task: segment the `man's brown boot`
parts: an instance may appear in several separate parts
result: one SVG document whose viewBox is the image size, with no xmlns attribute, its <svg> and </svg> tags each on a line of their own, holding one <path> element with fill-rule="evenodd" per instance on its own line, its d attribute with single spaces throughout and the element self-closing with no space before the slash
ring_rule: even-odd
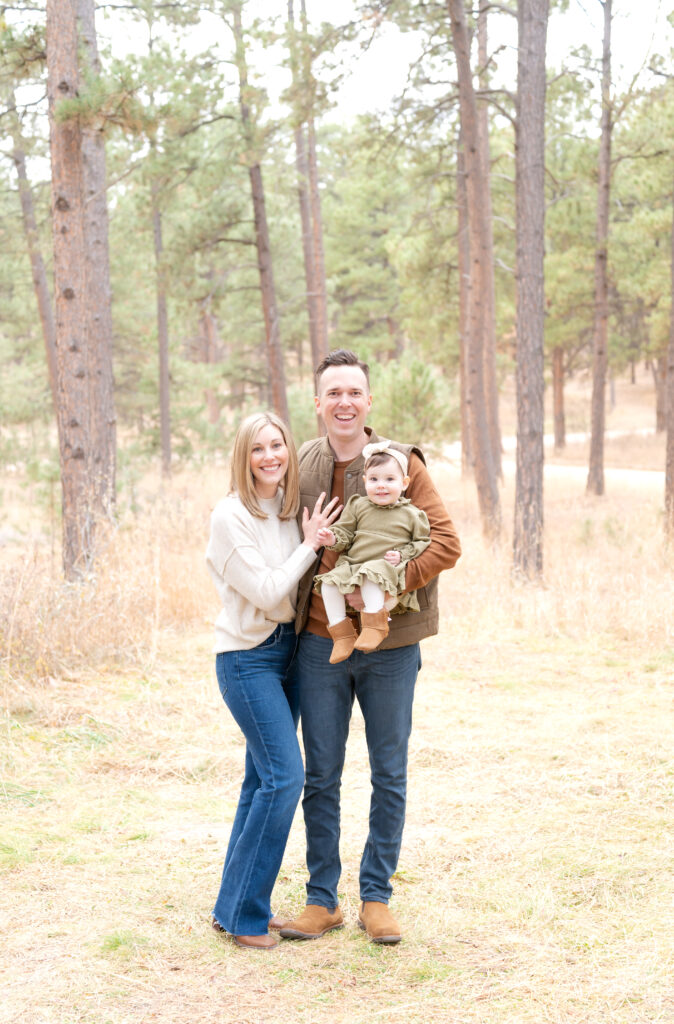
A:
<svg viewBox="0 0 674 1024">
<path fill-rule="evenodd" d="M 402 937 L 400 926 L 390 912 L 386 904 L 368 901 L 362 903 L 359 912 L 359 927 L 364 930 L 373 942 L 383 944 L 394 944 L 400 942 Z"/>
<path fill-rule="evenodd" d="M 333 648 L 329 660 L 329 664 L 336 664 L 345 660 L 352 654 L 356 640 L 356 633 L 351 618 L 347 617 L 333 626 L 328 626 L 328 631 L 333 640 Z"/>
<path fill-rule="evenodd" d="M 375 650 L 389 633 L 388 618 L 388 612 L 385 608 L 375 613 L 361 612 L 361 632 L 354 645 L 355 649 L 365 653 Z"/>
<path fill-rule="evenodd" d="M 298 939 L 316 939 L 330 931 L 343 927 L 343 918 L 339 905 L 332 911 L 321 906 L 308 904 L 296 920 L 288 921 L 280 930 L 280 934 L 283 938 Z"/>
</svg>

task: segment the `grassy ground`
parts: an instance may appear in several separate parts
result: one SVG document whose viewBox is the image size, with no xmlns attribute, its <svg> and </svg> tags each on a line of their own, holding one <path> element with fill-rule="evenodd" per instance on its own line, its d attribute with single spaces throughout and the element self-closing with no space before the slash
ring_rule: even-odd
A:
<svg viewBox="0 0 674 1024">
<path fill-rule="evenodd" d="M 405 938 L 398 948 L 376 948 L 356 928 L 358 864 L 366 829 L 369 783 L 362 719 L 355 708 L 343 785 L 342 900 L 347 926 L 315 943 L 284 943 L 272 954 L 244 952 L 211 931 L 208 922 L 240 779 L 244 744 L 220 700 L 212 673 L 210 616 L 215 609 L 201 560 L 208 505 L 220 487 L 220 479 L 178 480 L 171 495 L 126 530 L 124 552 L 111 549 L 107 572 L 83 595 L 53 597 L 48 550 L 32 550 L 8 597 L 2 652 L 0 887 L 0 1020 L 5 1024 L 139 1024 L 375 1022 L 477 1024 L 636 1024 L 674 1021 L 673 790 L 674 565 L 661 540 L 662 473 L 642 471 L 644 444 L 654 469 L 665 461 L 661 438 L 620 443 L 602 500 L 584 497 L 585 469 L 569 451 L 546 470 L 546 583 L 536 588 L 512 585 L 508 544 L 496 551 L 483 547 L 472 486 L 461 484 L 455 465 L 438 462 L 433 469 L 464 542 L 464 557 L 441 581 L 442 633 L 424 643 L 410 756 L 409 810 L 393 905 Z M 304 902 L 304 835 L 299 811 L 274 897 L 276 911 L 293 914 Z M 512 520 L 512 472 L 508 463 L 503 493 L 507 522 Z"/>
</svg>

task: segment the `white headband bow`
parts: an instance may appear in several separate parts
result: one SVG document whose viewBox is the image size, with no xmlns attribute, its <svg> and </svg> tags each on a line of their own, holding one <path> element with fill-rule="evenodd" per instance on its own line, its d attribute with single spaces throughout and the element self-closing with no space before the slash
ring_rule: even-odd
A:
<svg viewBox="0 0 674 1024">
<path fill-rule="evenodd" d="M 401 467 L 404 476 L 407 476 L 408 468 L 408 461 L 406 456 L 400 451 L 394 448 L 389 447 L 391 442 L 387 439 L 383 439 L 378 442 L 367 444 L 363 449 L 363 456 L 366 461 L 375 454 L 382 453 L 395 459 Z"/>
</svg>

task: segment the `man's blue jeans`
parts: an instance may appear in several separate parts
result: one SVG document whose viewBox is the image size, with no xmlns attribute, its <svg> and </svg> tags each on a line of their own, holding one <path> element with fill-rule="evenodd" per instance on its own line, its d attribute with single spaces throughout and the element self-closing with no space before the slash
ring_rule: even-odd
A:
<svg viewBox="0 0 674 1024">
<path fill-rule="evenodd" d="M 223 929 L 235 935 L 258 935 L 267 933 L 271 914 L 270 903 L 271 893 L 280 868 L 294 814 L 302 791 L 304 772 L 296 731 L 298 716 L 297 684 L 290 667 L 297 643 L 293 624 L 280 624 L 268 639 L 251 650 L 221 653 L 216 656 L 216 672 L 223 699 L 246 738 L 245 774 L 227 851 L 220 889 L 212 915 Z"/>
<path fill-rule="evenodd" d="M 421 664 L 418 644 L 365 654 L 355 651 L 345 662 L 329 665 L 332 641 L 304 631 L 300 637 L 296 665 L 299 687 L 306 776 L 303 804 L 307 841 L 307 903 L 333 909 L 338 903 L 337 889 L 341 870 L 339 850 L 340 828 L 340 786 L 353 701 L 356 696 L 364 717 L 371 772 L 372 787 L 368 835 L 360 865 L 360 900 L 387 903 L 392 891 L 390 880 L 397 867 L 405 818 L 408 742 L 411 729 L 415 682 Z"/>
</svg>

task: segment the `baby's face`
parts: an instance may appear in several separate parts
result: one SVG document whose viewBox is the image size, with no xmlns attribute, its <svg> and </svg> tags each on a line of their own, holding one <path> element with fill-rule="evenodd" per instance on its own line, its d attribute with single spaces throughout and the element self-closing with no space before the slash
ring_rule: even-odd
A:
<svg viewBox="0 0 674 1024">
<path fill-rule="evenodd" d="M 364 474 L 365 487 L 368 498 L 376 505 L 385 506 L 395 504 L 409 482 L 409 478 L 404 476 L 401 468 L 396 459 L 390 458 L 380 464 L 367 469 Z"/>
</svg>

